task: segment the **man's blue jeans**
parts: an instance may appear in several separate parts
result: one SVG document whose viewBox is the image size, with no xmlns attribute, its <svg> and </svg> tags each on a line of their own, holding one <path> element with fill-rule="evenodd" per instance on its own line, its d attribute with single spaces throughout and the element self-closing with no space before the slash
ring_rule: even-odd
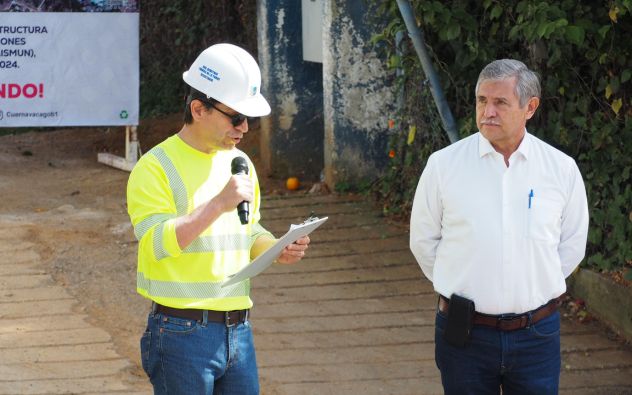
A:
<svg viewBox="0 0 632 395">
<path fill-rule="evenodd" d="M 464 348 L 454 347 L 443 340 L 443 330 L 447 321 L 444 315 L 438 311 L 436 318 L 435 339 L 435 359 L 441 374 L 442 383 L 446 394 L 473 395 L 500 394 L 501 385 L 503 395 L 549 395 L 558 393 L 559 379 L 561 365 L 560 348 L 560 317 L 558 312 L 524 329 L 503 332 L 490 327 L 476 326 L 472 329 L 470 343 Z"/>
<path fill-rule="evenodd" d="M 182 394 L 232 394 L 247 395 L 259 393 L 258 375 L 252 333 L 249 321 L 228 328 L 224 323 L 210 322 L 206 323 L 164 315 L 159 313 L 149 313 L 148 326 L 140 341 L 142 365 L 150 379 L 154 389 L 154 394 L 167 394 L 171 395 Z"/>
</svg>

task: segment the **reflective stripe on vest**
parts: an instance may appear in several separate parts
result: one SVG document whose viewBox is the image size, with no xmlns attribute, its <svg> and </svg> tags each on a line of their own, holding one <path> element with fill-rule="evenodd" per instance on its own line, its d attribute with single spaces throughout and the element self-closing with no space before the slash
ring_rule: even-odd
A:
<svg viewBox="0 0 632 395">
<path fill-rule="evenodd" d="M 170 185 L 176 208 L 177 216 L 187 215 L 188 211 L 188 205 L 187 192 L 183 181 L 172 162 L 161 147 L 154 147 L 149 153 L 154 155 L 161 165 L 168 179 Z"/>
<path fill-rule="evenodd" d="M 177 216 L 174 214 L 156 214 L 150 216 L 146 218 L 142 221 L 137 224 L 134 228 L 134 234 L 139 242 L 148 230 L 149 231 L 154 225 L 162 223 Z"/>
<path fill-rule="evenodd" d="M 187 247 L 183 251 L 183 253 L 198 253 L 223 251 L 240 250 L 250 250 L 250 238 L 248 235 L 238 234 L 233 234 L 231 235 L 215 235 L 198 237 Z"/>
<path fill-rule="evenodd" d="M 220 282 L 175 282 L 147 279 L 142 272 L 137 272 L 137 288 L 144 291 L 149 295 L 154 297 L 171 298 L 189 298 L 193 299 L 216 298 L 236 297 L 249 295 L 249 285 L 250 281 L 246 280 L 239 283 L 222 288 Z"/>
<path fill-rule="evenodd" d="M 172 161 L 166 154 L 161 147 L 155 147 L 148 152 L 157 159 L 166 175 L 169 183 L 176 208 L 176 216 L 182 216 L 188 214 L 188 201 L 186 188 Z M 171 218 L 165 218 L 160 221 L 152 223 L 159 223 L 154 231 L 153 240 L 155 259 L 158 261 L 168 256 L 163 244 L 163 235 L 164 221 Z M 141 222 L 142 223 L 147 220 L 151 220 L 154 215 Z"/>
<path fill-rule="evenodd" d="M 165 258 L 169 255 L 164 248 L 163 237 L 163 231 L 165 224 L 164 222 L 156 226 L 153 236 L 153 244 L 154 254 L 156 261 L 160 261 L 161 259 Z"/>
</svg>

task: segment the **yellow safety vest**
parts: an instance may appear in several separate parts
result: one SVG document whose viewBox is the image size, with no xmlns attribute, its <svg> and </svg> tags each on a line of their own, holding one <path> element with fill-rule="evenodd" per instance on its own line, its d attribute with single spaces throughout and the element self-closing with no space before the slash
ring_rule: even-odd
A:
<svg viewBox="0 0 632 395">
<path fill-rule="evenodd" d="M 259 223 L 260 191 L 255 169 L 247 155 L 237 149 L 219 151 L 207 154 L 193 148 L 174 135 L 152 149 L 139 160 L 130 175 L 127 188 L 127 204 L 135 235 L 139 242 L 138 255 L 137 286 L 138 293 L 160 304 L 177 308 L 192 308 L 224 311 L 249 308 L 253 305 L 249 295 L 250 287 L 249 280 L 223 288 L 219 284 L 229 276 L 250 263 L 250 248 L 257 237 L 268 233 Z M 219 193 L 231 177 L 231 160 L 237 156 L 243 156 L 248 161 L 249 177 L 253 180 L 255 192 L 254 200 L 250 205 L 250 223 L 242 225 L 235 210 L 223 214 L 184 250 L 180 249 L 175 234 L 175 218 L 188 214 Z"/>
</svg>

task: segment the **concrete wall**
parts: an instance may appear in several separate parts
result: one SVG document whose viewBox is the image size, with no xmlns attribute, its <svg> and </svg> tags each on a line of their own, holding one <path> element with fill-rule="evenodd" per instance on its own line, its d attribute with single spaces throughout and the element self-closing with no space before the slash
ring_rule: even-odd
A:
<svg viewBox="0 0 632 395">
<path fill-rule="evenodd" d="M 316 180 L 323 169 L 327 183 L 332 188 L 341 185 L 354 186 L 365 180 L 373 181 L 387 163 L 387 141 L 388 119 L 393 116 L 394 98 L 391 73 L 387 72 L 383 60 L 378 57 L 369 39 L 384 26 L 377 26 L 365 0 L 323 0 L 323 64 L 303 61 L 301 27 L 301 0 L 258 0 L 258 48 L 262 77 L 262 92 L 272 106 L 272 115 L 262 119 L 261 153 L 263 173 L 278 177 L 297 175 Z"/>
<path fill-rule="evenodd" d="M 392 107 L 395 100 L 390 77 L 386 70 L 383 60 L 379 59 L 370 42 L 371 37 L 381 29 L 381 25 L 377 27 L 365 0 L 324 0 L 323 45 L 323 78 L 325 122 L 325 140 L 324 145 L 326 182 L 333 187 L 340 184 L 354 185 L 364 180 L 374 180 L 387 163 L 387 155 L 386 151 L 388 119 L 392 114 Z"/>
<path fill-rule="evenodd" d="M 628 341 L 632 343 L 632 287 L 628 287 L 616 283 L 612 280 L 600 274 L 588 269 L 580 269 L 567 279 L 568 291 L 573 297 L 581 299 L 585 301 L 587 309 L 592 314 Z"/>
<path fill-rule="evenodd" d="M 317 180 L 324 166 L 323 149 L 324 132 L 323 115 L 322 65 L 318 63 L 303 61 L 301 29 L 301 2 L 297 0 L 257 0 L 258 45 L 259 61 L 262 73 L 262 93 L 272 106 L 272 114 L 262 119 L 261 126 L 261 141 L 262 173 L 276 177 L 298 176 L 308 180 Z"/>
</svg>

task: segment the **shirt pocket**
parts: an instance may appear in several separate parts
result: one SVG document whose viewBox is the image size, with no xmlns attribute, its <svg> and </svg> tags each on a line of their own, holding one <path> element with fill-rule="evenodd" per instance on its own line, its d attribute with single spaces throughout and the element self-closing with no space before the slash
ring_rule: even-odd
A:
<svg viewBox="0 0 632 395">
<path fill-rule="evenodd" d="M 526 237 L 535 241 L 550 243 L 558 243 L 561 235 L 561 220 L 564 203 L 560 200 L 553 199 L 546 197 L 534 197 L 531 203 L 531 207 L 526 210 Z"/>
</svg>

